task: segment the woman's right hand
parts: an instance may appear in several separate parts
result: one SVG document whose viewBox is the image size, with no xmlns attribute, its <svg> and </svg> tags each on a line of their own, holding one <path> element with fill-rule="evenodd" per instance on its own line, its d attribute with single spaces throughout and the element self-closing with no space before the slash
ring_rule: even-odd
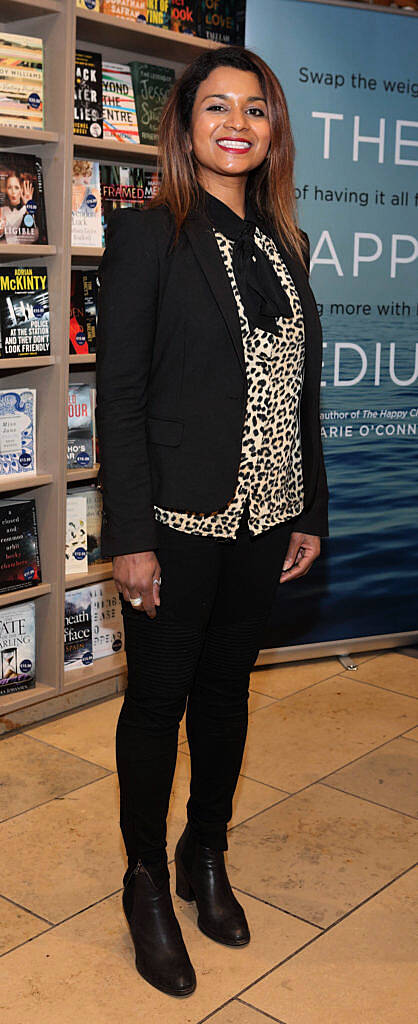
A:
<svg viewBox="0 0 418 1024">
<path fill-rule="evenodd" d="M 113 557 L 113 575 L 118 592 L 128 601 L 136 597 L 142 596 L 142 603 L 137 610 L 145 611 L 150 618 L 156 618 L 156 606 L 160 606 L 160 588 L 158 583 L 161 573 L 159 562 L 154 551 L 138 552 Z"/>
</svg>

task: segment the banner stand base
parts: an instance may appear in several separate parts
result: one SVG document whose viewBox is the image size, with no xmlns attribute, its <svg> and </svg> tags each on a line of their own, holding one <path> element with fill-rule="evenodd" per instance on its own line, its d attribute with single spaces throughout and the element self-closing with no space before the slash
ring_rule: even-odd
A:
<svg viewBox="0 0 418 1024">
<path fill-rule="evenodd" d="M 286 662 L 298 661 L 335 656 L 348 657 L 356 652 L 375 651 L 413 645 L 418 642 L 418 631 L 377 635 L 365 637 L 357 637 L 340 640 L 298 645 L 260 650 L 255 667 L 270 665 Z"/>
</svg>

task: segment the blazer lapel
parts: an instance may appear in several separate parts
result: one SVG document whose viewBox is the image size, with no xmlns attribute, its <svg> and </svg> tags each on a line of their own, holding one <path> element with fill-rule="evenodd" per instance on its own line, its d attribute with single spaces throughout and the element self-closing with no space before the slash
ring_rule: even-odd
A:
<svg viewBox="0 0 418 1024">
<path fill-rule="evenodd" d="M 188 216 L 183 226 L 198 261 L 206 277 L 215 299 L 219 306 L 232 340 L 240 365 L 243 374 L 246 375 L 245 363 L 240 322 L 234 295 L 212 230 L 205 218 L 195 211 Z"/>
</svg>

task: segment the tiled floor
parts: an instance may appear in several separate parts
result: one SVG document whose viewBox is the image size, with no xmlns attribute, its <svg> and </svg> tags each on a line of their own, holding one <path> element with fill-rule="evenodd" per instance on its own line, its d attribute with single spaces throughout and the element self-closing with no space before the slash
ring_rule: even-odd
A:
<svg viewBox="0 0 418 1024">
<path fill-rule="evenodd" d="M 375 652 L 356 658 L 358 672 L 346 672 L 335 658 L 256 670 L 252 675 L 248 740 L 230 826 L 227 864 L 230 878 L 249 920 L 252 938 L 248 947 L 233 950 L 210 941 L 196 927 L 196 908 L 174 896 L 175 907 L 199 983 L 193 995 L 180 1001 L 155 991 L 135 971 L 132 946 L 121 908 L 121 879 L 125 864 L 118 824 L 118 795 L 113 736 L 122 698 L 115 697 L 0 740 L 0 1017 L 3 1024 L 198 1024 L 209 1019 L 215 1024 L 408 1024 L 415 1019 L 414 977 L 418 955 L 414 906 L 418 877 L 413 863 L 417 860 L 418 660 L 401 653 Z M 190 761 L 183 722 L 168 823 L 169 859 L 184 825 Z"/>
</svg>

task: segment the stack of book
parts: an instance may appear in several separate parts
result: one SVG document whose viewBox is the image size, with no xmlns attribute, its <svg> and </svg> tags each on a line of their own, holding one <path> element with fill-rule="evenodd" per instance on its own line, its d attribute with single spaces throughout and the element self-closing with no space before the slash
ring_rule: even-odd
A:
<svg viewBox="0 0 418 1024">
<path fill-rule="evenodd" d="M 245 27 L 245 0 L 77 0 L 77 6 L 96 11 L 99 9 L 104 14 L 119 18 L 147 24 L 152 26 L 195 35 L 230 45 L 244 45 Z"/>
<path fill-rule="evenodd" d="M 90 248 L 105 246 L 109 216 L 115 209 L 127 207 L 145 207 L 158 193 L 160 181 L 160 173 L 154 168 L 135 166 L 123 166 L 119 164 L 103 164 L 80 157 L 73 160 L 72 233 L 72 245 Z M 95 287 L 92 286 L 92 301 L 96 296 Z M 80 333 L 75 324 L 75 334 Z M 82 308 L 78 303 L 77 310 Z"/>
</svg>

